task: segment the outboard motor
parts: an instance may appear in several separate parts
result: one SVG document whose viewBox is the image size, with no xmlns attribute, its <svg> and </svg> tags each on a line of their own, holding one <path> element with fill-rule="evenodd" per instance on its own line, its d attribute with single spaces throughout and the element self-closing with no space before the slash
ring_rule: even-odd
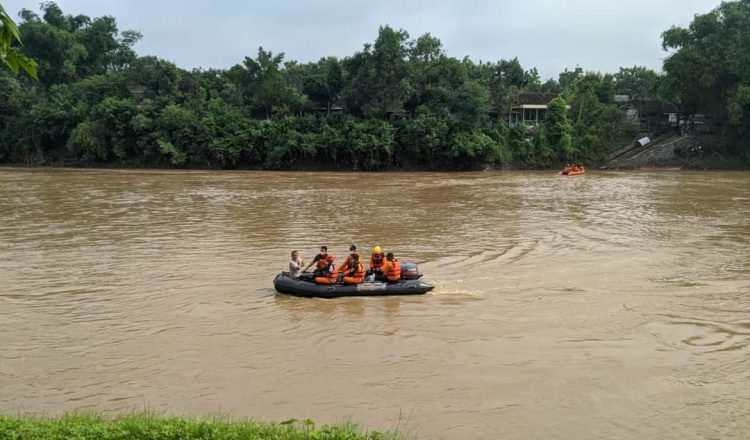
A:
<svg viewBox="0 0 750 440">
<path fill-rule="evenodd" d="M 405 280 L 416 280 L 422 277 L 418 270 L 418 264 L 409 262 L 405 262 L 401 264 L 401 278 Z"/>
</svg>

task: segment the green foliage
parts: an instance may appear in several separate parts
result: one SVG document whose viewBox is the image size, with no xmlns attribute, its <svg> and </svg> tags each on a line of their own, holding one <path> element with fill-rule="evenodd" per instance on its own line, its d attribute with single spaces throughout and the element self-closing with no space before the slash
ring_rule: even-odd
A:
<svg viewBox="0 0 750 440">
<path fill-rule="evenodd" d="M 541 125 L 535 129 L 533 137 L 524 136 L 525 127 L 516 127 L 509 129 L 508 138 L 509 147 L 512 152 L 512 159 L 520 169 L 543 169 L 555 165 L 558 159 L 557 154 L 550 148 L 550 144 L 546 134 L 545 126 Z"/>
<path fill-rule="evenodd" d="M 37 79 L 36 62 L 28 57 L 12 45 L 14 41 L 21 44 L 21 35 L 16 25 L 0 4 L 0 58 L 16 75 L 21 68 L 32 78 Z"/>
<path fill-rule="evenodd" d="M 618 73 L 614 75 L 616 82 L 615 90 L 617 94 L 629 96 L 632 100 L 641 100 L 647 98 L 653 98 L 658 96 L 658 92 L 660 77 L 655 71 L 639 66 L 635 66 L 631 68 L 621 67 Z"/>
<path fill-rule="evenodd" d="M 296 129 L 294 117 L 286 117 L 281 119 L 261 121 L 258 127 L 253 134 L 254 138 L 263 146 L 266 153 L 265 158 L 265 167 L 275 169 L 283 168 L 287 161 L 292 160 L 299 147 L 300 141 L 300 134 Z"/>
<path fill-rule="evenodd" d="M 159 151 L 167 158 L 172 165 L 181 166 L 187 162 L 189 152 L 194 159 L 202 159 L 201 154 L 205 145 L 199 144 L 198 131 L 198 119 L 196 115 L 183 107 L 173 104 L 165 107 L 158 115 L 156 119 L 157 135 L 159 139 Z"/>
<path fill-rule="evenodd" d="M 157 142 L 159 147 L 159 151 L 162 155 L 168 159 L 170 164 L 178 167 L 184 165 L 187 159 L 187 155 L 182 151 L 178 150 L 171 142 L 160 139 Z"/>
<path fill-rule="evenodd" d="M 39 80 L 48 85 L 71 82 L 92 75 L 104 74 L 112 70 L 120 70 L 136 59 L 132 46 L 142 37 L 135 31 L 118 32 L 115 19 L 108 16 L 92 19 L 83 15 L 73 16 L 64 14 L 55 2 L 45 2 L 41 4 L 42 18 L 24 9 L 21 14 L 24 21 L 19 28 L 25 42 L 23 49 L 24 54 L 39 63 Z"/>
<path fill-rule="evenodd" d="M 565 71 L 559 74 L 558 85 L 559 83 L 559 93 L 561 93 L 562 97 L 566 99 L 573 93 L 577 90 L 579 80 L 583 77 L 584 73 L 583 69 L 577 65 L 573 71 L 569 71 L 566 67 Z"/>
<path fill-rule="evenodd" d="M 246 57 L 244 63 L 244 72 L 241 73 L 242 81 L 248 83 L 246 88 L 250 93 L 250 100 L 255 110 L 267 118 L 274 114 L 285 113 L 298 110 L 306 106 L 307 97 L 302 95 L 294 88 L 284 84 L 281 72 L 281 64 L 284 57 L 283 53 L 274 56 L 272 52 L 259 47 L 257 59 Z"/>
<path fill-rule="evenodd" d="M 162 97 L 171 102 L 178 93 L 178 87 L 184 73 L 172 63 L 167 61 L 157 59 L 156 57 L 140 57 L 132 62 L 130 66 L 125 70 L 124 74 L 127 82 L 131 87 L 131 92 L 145 98 L 155 98 Z"/>
<path fill-rule="evenodd" d="M 42 2 L 40 14 L 22 9 L 18 28 L 1 11 L 0 48 L 4 62 L 17 72 L 24 59 L 38 64 L 39 84 L 2 69 L 0 79 L 0 162 L 113 163 L 153 166 L 290 169 L 321 168 L 364 170 L 411 168 L 473 169 L 491 165 L 529 169 L 555 167 L 565 161 L 586 162 L 604 160 L 609 153 L 631 142 L 641 128 L 636 120 L 625 120 L 625 105 L 615 102 L 615 94 L 628 95 L 639 112 L 663 113 L 667 102 L 678 106 L 680 114 L 709 113 L 724 126 L 724 138 L 742 155 L 749 151 L 750 119 L 750 0 L 728 1 L 709 14 L 698 15 L 688 28 L 673 28 L 663 34 L 663 46 L 670 51 L 663 75 L 639 66 L 621 68 L 615 75 L 589 72 L 578 66 L 542 83 L 536 68 L 525 69 L 517 58 L 492 62 L 448 57 L 439 39 L 427 33 L 412 40 L 406 31 L 382 25 L 374 41 L 343 60 L 331 56 L 309 64 L 284 59 L 284 55 L 259 48 L 256 55 L 228 69 L 185 70 L 168 61 L 151 56 L 138 57 L 132 49 L 142 36 L 137 31 L 119 31 L 115 18 L 65 14 L 55 2 Z M 508 127 L 507 115 L 527 91 L 558 94 L 536 127 Z"/>
<path fill-rule="evenodd" d="M 200 135 L 199 143 L 207 146 L 207 160 L 211 162 L 217 160 L 222 168 L 233 168 L 244 163 L 256 163 L 260 161 L 260 153 L 256 147 L 258 140 L 254 135 L 259 133 L 256 121 L 246 121 L 241 112 L 234 109 L 225 109 L 223 103 L 219 98 L 215 98 L 210 105 L 210 114 L 201 120 L 199 131 Z"/>
<path fill-rule="evenodd" d="M 73 130 L 67 143 L 68 150 L 81 157 L 86 162 L 90 162 L 96 160 L 106 160 L 108 155 L 106 147 L 103 140 L 102 128 L 96 124 L 89 121 L 84 121 L 76 126 Z"/>
<path fill-rule="evenodd" d="M 476 159 L 483 163 L 505 163 L 509 158 L 509 153 L 502 143 L 483 132 L 478 130 L 468 132 L 456 132 L 452 137 L 448 153 L 450 157 L 460 163 L 470 163 L 472 159 Z"/>
<path fill-rule="evenodd" d="M 403 159 L 407 162 L 417 164 L 423 161 L 429 164 L 436 164 L 440 162 L 443 154 L 446 149 L 449 127 L 447 119 L 430 114 L 420 114 L 420 115 L 405 122 L 398 132 L 398 140 L 399 150 L 402 154 Z"/>
<path fill-rule="evenodd" d="M 394 127 L 390 124 L 384 121 L 372 120 L 361 122 L 356 122 L 349 120 L 345 126 L 344 135 L 349 144 L 349 149 L 350 159 L 354 169 L 375 170 L 390 164 L 392 156 L 394 152 Z"/>
<path fill-rule="evenodd" d="M 110 420 L 96 413 L 74 413 L 55 418 L 21 418 L 0 416 L 0 439 L 24 439 L 28 440 L 71 439 L 129 440 L 134 439 L 151 440 L 229 439 L 280 440 L 395 440 L 403 438 L 401 434 L 381 431 L 364 432 L 355 425 L 350 423 L 339 426 L 324 425 L 319 426 L 310 419 L 300 421 L 293 419 L 280 423 L 266 423 L 245 419 L 237 420 L 221 416 L 212 418 L 194 419 L 170 417 L 161 417 L 153 413 L 134 414 L 120 417 Z"/>
<path fill-rule="evenodd" d="M 36 150 L 43 152 L 58 144 L 64 144 L 70 132 L 80 120 L 76 113 L 74 92 L 66 85 L 56 85 L 51 87 L 46 94 L 37 98 L 28 111 L 29 118 L 35 127 L 30 143 Z"/>
<path fill-rule="evenodd" d="M 313 101 L 319 105 L 326 108 L 329 115 L 331 108 L 338 99 L 344 86 L 343 69 L 338 59 L 334 57 L 329 57 L 320 60 L 317 64 L 311 66 L 311 71 L 303 79 L 303 92 Z"/>
<path fill-rule="evenodd" d="M 488 114 L 490 110 L 490 93 L 488 89 L 475 81 L 467 81 L 457 89 L 451 104 L 451 111 L 456 114 L 457 119 L 469 126 L 476 126 L 488 118 Z"/>
<path fill-rule="evenodd" d="M 545 121 L 545 135 L 551 149 L 562 159 L 566 161 L 572 160 L 577 151 L 573 146 L 571 133 L 572 127 L 567 115 L 568 113 L 566 100 L 560 98 L 556 98 L 549 103 Z"/>
<path fill-rule="evenodd" d="M 344 90 L 346 104 L 354 115 L 375 118 L 384 118 L 390 111 L 397 110 L 404 104 L 411 92 L 411 85 L 409 79 L 409 66 L 406 58 L 409 52 L 408 45 L 409 34 L 403 30 L 396 31 L 389 26 L 381 26 L 374 45 L 366 44 L 363 51 L 356 53 L 353 57 L 344 59 L 344 67 L 349 73 L 350 82 Z"/>
<path fill-rule="evenodd" d="M 732 133 L 750 138 L 750 100 L 748 94 L 750 86 L 750 0 L 726 1 L 709 13 L 696 16 L 688 28 L 675 27 L 663 33 L 663 49 L 672 51 L 664 63 L 666 77 L 662 88 L 664 95 L 683 108 L 686 113 L 706 112 L 719 119 L 726 121 Z"/>
</svg>

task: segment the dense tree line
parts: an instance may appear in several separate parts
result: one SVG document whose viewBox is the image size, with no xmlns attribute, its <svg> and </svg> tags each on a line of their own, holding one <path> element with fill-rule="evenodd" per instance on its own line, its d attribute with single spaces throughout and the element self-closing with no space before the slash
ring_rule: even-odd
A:
<svg viewBox="0 0 750 440">
<path fill-rule="evenodd" d="M 137 31 L 119 31 L 114 17 L 67 16 L 54 2 L 43 3 L 39 14 L 23 9 L 18 27 L 24 44 L 13 49 L 37 63 L 38 81 L 3 68 L 0 78 L 0 162 L 29 163 L 117 163 L 143 166 L 299 168 L 303 167 L 372 170 L 391 168 L 471 168 L 490 164 L 503 167 L 536 168 L 555 166 L 564 161 L 594 162 L 631 141 L 641 127 L 624 117 L 623 106 L 615 102 L 615 94 L 627 94 L 644 106 L 673 103 L 686 115 L 709 109 L 726 122 L 726 136 L 736 142 L 747 139 L 750 116 L 750 0 L 725 3 L 711 13 L 697 17 L 689 29 L 674 28 L 664 33 L 664 48 L 671 50 L 662 75 L 642 67 L 624 68 L 614 75 L 565 69 L 557 78 L 542 82 L 536 69 L 525 70 L 517 59 L 494 62 L 476 62 L 447 56 L 439 39 L 427 33 L 413 40 L 406 31 L 382 26 L 374 43 L 346 58 L 327 57 L 308 64 L 285 60 L 283 55 L 259 48 L 256 55 L 226 70 L 184 70 L 167 61 L 148 56 L 138 57 L 132 48 L 142 37 Z M 544 122 L 533 129 L 507 124 L 507 112 L 522 92 L 547 92 L 560 96 L 550 103 Z"/>
<path fill-rule="evenodd" d="M 680 107 L 682 112 L 689 114 L 703 112 L 709 115 L 723 127 L 722 133 L 725 146 L 730 152 L 738 153 L 750 161 L 750 0 L 725 2 L 710 13 L 696 16 L 688 28 L 675 27 L 663 33 L 663 48 L 673 52 L 664 62 L 664 74 L 660 89 L 662 97 Z"/>
</svg>

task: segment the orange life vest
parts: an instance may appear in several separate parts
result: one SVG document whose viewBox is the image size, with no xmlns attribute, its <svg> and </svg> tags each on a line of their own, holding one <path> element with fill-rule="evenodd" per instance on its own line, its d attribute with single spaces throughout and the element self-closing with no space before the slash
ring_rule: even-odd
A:
<svg viewBox="0 0 750 440">
<path fill-rule="evenodd" d="M 369 261 L 370 268 L 380 269 L 384 266 L 386 259 L 385 261 L 385 256 L 382 252 L 381 254 L 372 254 Z"/>
<path fill-rule="evenodd" d="M 342 267 L 346 267 L 351 263 L 352 259 L 356 256 L 359 262 L 360 261 L 361 263 L 362 260 L 359 254 L 355 253 L 354 254 L 350 254 L 342 265 Z"/>
<path fill-rule="evenodd" d="M 365 273 L 364 266 L 359 262 L 356 269 L 353 274 L 351 271 L 345 273 L 343 280 L 344 284 L 359 284 L 364 281 Z"/>
<path fill-rule="evenodd" d="M 401 279 L 401 268 L 400 263 L 395 257 L 392 261 L 388 261 L 387 272 L 387 276 L 388 280 L 393 281 L 397 281 Z"/>
<path fill-rule="evenodd" d="M 320 257 L 320 254 L 318 254 L 318 258 L 319 257 L 317 261 L 317 269 L 322 269 L 326 267 L 327 262 L 325 261 L 326 257 Z"/>
<path fill-rule="evenodd" d="M 331 262 L 328 267 L 328 271 L 325 277 L 317 277 L 313 280 L 319 284 L 336 284 L 338 281 L 338 277 L 339 271 L 333 263 Z"/>
</svg>

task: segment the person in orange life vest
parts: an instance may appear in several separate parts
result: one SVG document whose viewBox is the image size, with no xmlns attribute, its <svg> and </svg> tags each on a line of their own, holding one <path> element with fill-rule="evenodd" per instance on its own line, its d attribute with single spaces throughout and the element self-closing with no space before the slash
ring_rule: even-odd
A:
<svg viewBox="0 0 750 440">
<path fill-rule="evenodd" d="M 351 262 L 352 259 L 356 256 L 356 257 L 360 262 L 361 260 L 361 256 L 357 253 L 357 249 L 356 245 L 352 244 L 349 249 L 350 250 L 350 254 L 345 261 L 342 266 L 348 267 Z"/>
<path fill-rule="evenodd" d="M 315 264 L 316 268 L 313 273 L 315 277 L 321 276 L 325 276 L 327 264 L 326 262 L 327 252 L 327 246 L 321 246 L 320 253 L 316 255 L 310 264 L 305 268 L 303 272 L 307 272 L 308 269 Z"/>
<path fill-rule="evenodd" d="M 383 269 L 386 263 L 386 257 L 382 250 L 380 246 L 375 246 L 373 249 L 373 253 L 369 259 L 369 265 L 368 274 L 374 274 L 377 276 L 383 275 Z"/>
<path fill-rule="evenodd" d="M 364 267 L 360 261 L 359 255 L 355 254 L 349 260 L 349 264 L 343 264 L 339 269 L 340 272 L 343 272 L 343 284 L 359 284 L 364 282 L 365 272 Z"/>
<path fill-rule="evenodd" d="M 334 263 L 334 259 L 333 255 L 327 255 L 325 259 L 325 275 L 314 278 L 315 283 L 320 284 L 334 284 L 338 283 L 339 273 L 338 269 Z"/>
<path fill-rule="evenodd" d="M 394 257 L 393 253 L 389 252 L 386 257 L 386 261 L 384 269 L 384 272 L 389 282 L 398 282 L 401 278 L 401 269 L 400 262 Z"/>
</svg>

